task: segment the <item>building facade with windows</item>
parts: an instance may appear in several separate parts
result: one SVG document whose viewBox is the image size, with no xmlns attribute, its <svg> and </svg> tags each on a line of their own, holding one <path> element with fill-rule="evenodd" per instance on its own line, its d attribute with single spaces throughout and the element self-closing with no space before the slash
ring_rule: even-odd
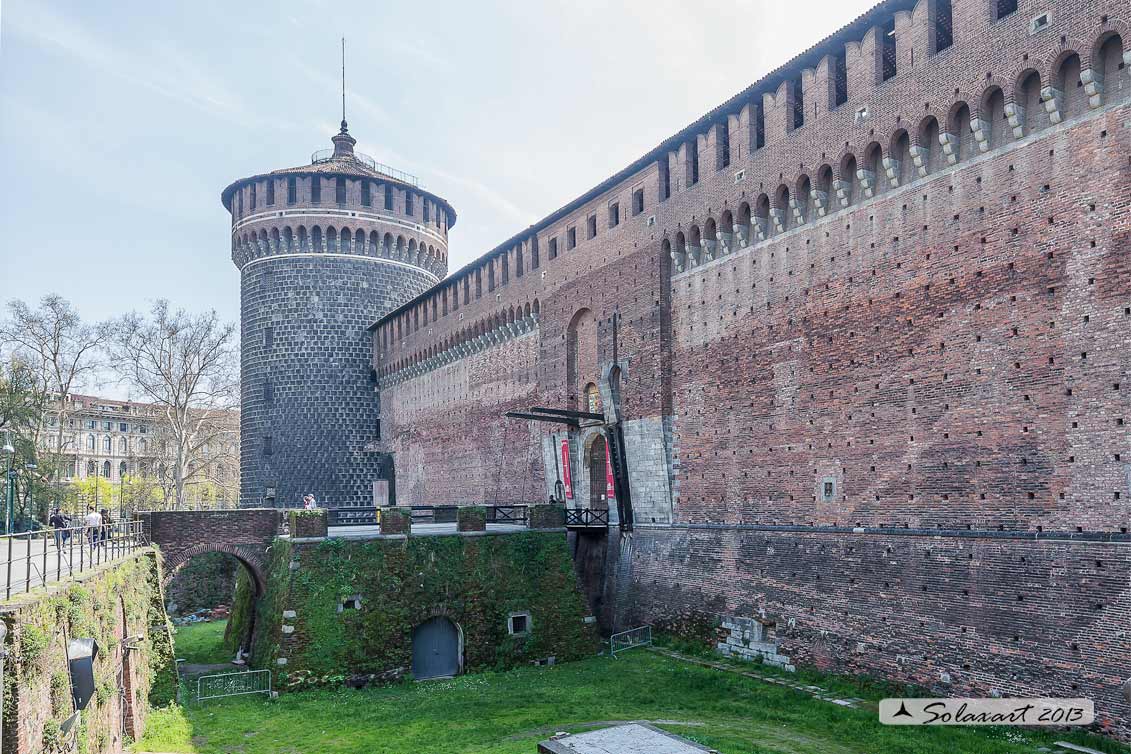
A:
<svg viewBox="0 0 1131 754">
<path fill-rule="evenodd" d="M 168 476 L 172 464 L 166 422 L 162 411 L 152 404 L 73 394 L 61 420 L 58 410 L 47 413 L 39 438 L 39 449 L 44 452 L 65 457 L 59 482 L 65 483 L 98 477 L 116 483 L 131 479 L 150 479 L 158 481 Z M 235 481 L 238 477 L 239 442 L 237 414 L 225 415 L 218 431 L 208 430 L 209 440 L 202 444 L 191 472 L 192 484 L 211 483 L 210 495 L 219 497 L 212 502 L 234 504 Z M 59 433 L 60 420 L 64 425 Z"/>
</svg>

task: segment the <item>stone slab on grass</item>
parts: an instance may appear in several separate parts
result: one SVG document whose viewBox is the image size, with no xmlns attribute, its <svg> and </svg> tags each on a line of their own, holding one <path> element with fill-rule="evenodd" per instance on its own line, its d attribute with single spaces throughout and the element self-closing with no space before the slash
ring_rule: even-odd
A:
<svg viewBox="0 0 1131 754">
<path fill-rule="evenodd" d="M 538 750 L 540 754 L 697 754 L 715 751 L 701 746 L 681 737 L 642 723 L 632 723 L 579 734 L 557 737 L 539 743 Z"/>
</svg>

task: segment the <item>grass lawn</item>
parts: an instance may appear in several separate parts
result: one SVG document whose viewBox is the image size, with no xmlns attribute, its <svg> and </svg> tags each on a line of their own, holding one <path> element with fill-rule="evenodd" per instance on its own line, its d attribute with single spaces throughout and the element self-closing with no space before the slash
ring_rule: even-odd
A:
<svg viewBox="0 0 1131 754">
<path fill-rule="evenodd" d="M 189 664 L 212 664 L 229 662 L 234 655 L 223 646 L 223 638 L 227 624 L 226 620 L 213 621 L 177 626 L 175 637 L 175 658 L 183 659 Z"/>
<path fill-rule="evenodd" d="M 874 711 L 843 708 L 787 688 L 638 650 L 614 659 L 602 657 L 551 667 L 526 667 L 511 672 L 468 675 L 451 680 L 401 684 L 390 688 L 321 690 L 285 694 L 275 701 L 245 697 L 154 711 L 136 751 L 212 754 L 402 754 L 406 752 L 532 754 L 538 741 L 560 730 L 578 732 L 612 720 L 662 720 L 661 727 L 728 754 L 1032 754 L 1038 746 L 1065 739 L 1084 741 L 1081 735 L 1018 729 L 885 727 L 878 724 Z M 1104 751 L 1125 753 L 1130 750 L 1100 739 L 1086 739 L 1089 744 Z M 855 696 L 876 699 L 883 693 L 856 688 Z"/>
</svg>

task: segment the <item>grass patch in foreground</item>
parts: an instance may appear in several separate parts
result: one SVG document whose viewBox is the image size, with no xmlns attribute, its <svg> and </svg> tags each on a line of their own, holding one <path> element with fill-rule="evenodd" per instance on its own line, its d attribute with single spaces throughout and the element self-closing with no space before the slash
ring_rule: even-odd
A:
<svg viewBox="0 0 1131 754">
<path fill-rule="evenodd" d="M 839 707 L 786 688 L 638 650 L 614 659 L 602 657 L 562 665 L 464 676 L 452 680 L 402 684 L 390 688 L 321 690 L 287 694 L 274 701 L 246 697 L 155 711 L 136 750 L 206 754 L 401 754 L 405 752 L 531 754 L 536 742 L 559 730 L 579 732 L 604 721 L 647 719 L 673 721 L 660 726 L 728 754 L 1034 754 L 1036 747 L 1060 739 L 1083 741 L 1108 753 L 1130 751 L 1110 742 L 1068 733 L 995 728 L 893 728 L 879 725 L 874 712 Z"/>
<path fill-rule="evenodd" d="M 176 626 L 175 643 L 175 658 L 183 659 L 189 664 L 213 664 L 229 662 L 234 654 L 224 647 L 224 635 L 227 624 L 226 620 L 212 621 Z"/>
</svg>

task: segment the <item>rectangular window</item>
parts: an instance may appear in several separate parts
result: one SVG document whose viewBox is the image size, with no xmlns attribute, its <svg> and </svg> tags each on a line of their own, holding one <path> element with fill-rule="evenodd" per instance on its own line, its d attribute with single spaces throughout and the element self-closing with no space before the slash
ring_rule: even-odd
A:
<svg viewBox="0 0 1131 754">
<path fill-rule="evenodd" d="M 558 254 L 558 242 L 556 237 L 550 239 L 548 243 L 548 255 L 551 260 L 556 258 Z"/>
<path fill-rule="evenodd" d="M 520 244 L 515 247 L 515 271 L 516 277 L 521 277 L 524 273 L 524 254 L 522 245 Z"/>
<path fill-rule="evenodd" d="M 237 217 L 242 217 L 244 204 L 243 197 L 243 192 L 241 189 L 237 194 L 238 204 Z"/>
<path fill-rule="evenodd" d="M 803 86 L 800 74 L 791 84 L 791 92 L 793 97 L 792 120 L 792 128 L 796 129 L 804 126 L 805 108 Z"/>
<path fill-rule="evenodd" d="M 264 384 L 264 402 L 270 404 L 274 403 L 274 397 L 273 384 L 270 380 L 266 380 Z"/>
<path fill-rule="evenodd" d="M 894 17 L 886 23 L 882 29 L 882 80 L 886 81 L 895 76 L 897 72 L 897 56 Z"/>
<path fill-rule="evenodd" d="M 934 38 L 933 44 L 935 54 L 950 47 L 953 43 L 953 18 L 951 0 L 936 0 L 934 11 L 935 15 L 933 24 Z"/>
<path fill-rule="evenodd" d="M 751 152 L 765 147 L 765 125 L 764 108 L 759 104 L 753 105 L 753 120 L 754 120 Z"/>
<path fill-rule="evenodd" d="M 425 199 L 422 203 L 422 221 L 425 223 L 429 223 L 431 218 L 430 216 L 431 214 L 430 209 L 431 211 L 430 203 Z"/>
<path fill-rule="evenodd" d="M 297 201 L 297 178 L 293 176 L 287 178 L 287 203 L 294 205 Z"/>
<path fill-rule="evenodd" d="M 103 429 L 104 431 L 108 431 L 112 430 L 113 424 L 112 422 L 108 421 L 104 421 L 103 424 Z"/>
<path fill-rule="evenodd" d="M 687 145 L 687 180 L 688 186 L 694 185 L 699 182 L 698 138 L 693 138 Z"/>
<path fill-rule="evenodd" d="M 731 161 L 729 135 L 729 120 L 725 120 L 716 125 L 716 169 L 720 170 L 729 166 Z"/>
<path fill-rule="evenodd" d="M 834 80 L 834 108 L 847 102 L 847 76 L 846 53 L 842 47 L 840 52 L 831 58 L 832 69 L 830 72 Z"/>
<path fill-rule="evenodd" d="M 275 183 L 273 179 L 268 179 L 266 183 L 266 198 L 265 202 L 267 206 L 273 206 L 275 202 Z"/>
<path fill-rule="evenodd" d="M 256 209 L 257 201 L 257 184 L 253 183 L 250 186 L 250 210 L 253 211 Z"/>
<path fill-rule="evenodd" d="M 505 285 L 509 283 L 509 255 L 505 254 L 500 258 L 501 270 L 501 285 Z"/>
<path fill-rule="evenodd" d="M 570 250 L 576 247 L 576 227 L 571 227 L 567 229 L 566 249 Z"/>
<path fill-rule="evenodd" d="M 273 439 L 271 435 L 265 435 L 263 439 L 263 453 L 265 456 L 269 456 L 273 454 Z"/>
<path fill-rule="evenodd" d="M 361 184 L 361 201 L 363 206 L 372 206 L 371 182 L 363 180 Z"/>
<path fill-rule="evenodd" d="M 386 184 L 384 188 L 384 209 L 391 211 L 394 209 L 394 198 L 393 189 L 391 185 Z"/>
<path fill-rule="evenodd" d="M 530 243 L 531 249 L 531 259 L 530 268 L 534 270 L 539 268 L 540 261 L 539 256 L 539 242 L 537 236 L 533 236 Z"/>
<path fill-rule="evenodd" d="M 620 222 L 619 202 L 614 202 L 609 205 L 608 212 L 608 227 L 613 228 L 618 226 Z"/>
<path fill-rule="evenodd" d="M 482 268 L 477 268 L 475 272 L 475 298 L 478 299 L 482 296 Z"/>
<path fill-rule="evenodd" d="M 634 190 L 632 196 L 632 207 L 634 216 L 641 214 L 644 210 L 644 191 L 643 186 Z"/>
<path fill-rule="evenodd" d="M 321 179 L 317 176 L 313 176 L 311 179 L 311 203 L 320 203 L 321 199 Z"/>
<path fill-rule="evenodd" d="M 411 217 L 414 213 L 414 193 L 406 191 L 405 196 L 405 214 Z"/>
<path fill-rule="evenodd" d="M 671 193 L 670 172 L 668 158 L 665 156 L 658 161 L 659 189 L 659 201 L 663 201 L 670 197 Z"/>
<path fill-rule="evenodd" d="M 587 228 L 587 240 L 590 240 L 596 237 L 597 231 L 597 221 L 595 215 L 592 215 L 587 218 L 586 224 Z"/>
<path fill-rule="evenodd" d="M 273 351 L 273 326 L 268 326 L 264 328 L 264 349 L 267 353 Z"/>
<path fill-rule="evenodd" d="M 119 431 L 122 432 L 127 432 L 128 430 L 128 424 L 124 422 L 120 422 L 119 425 Z"/>
<path fill-rule="evenodd" d="M 346 179 L 343 177 L 337 177 L 335 183 L 335 200 L 337 204 L 346 204 Z"/>
<path fill-rule="evenodd" d="M 995 14 L 994 21 L 999 20 L 1013 13 L 1018 9 L 1017 0 L 995 0 Z"/>
</svg>

